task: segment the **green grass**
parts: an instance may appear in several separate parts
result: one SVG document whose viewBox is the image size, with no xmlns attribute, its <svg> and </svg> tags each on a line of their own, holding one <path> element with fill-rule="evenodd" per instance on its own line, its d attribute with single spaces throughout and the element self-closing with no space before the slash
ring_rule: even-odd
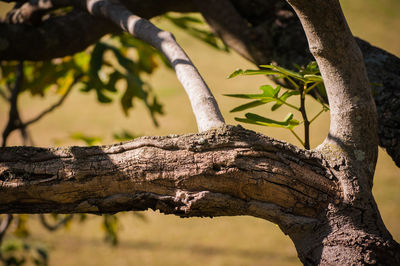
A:
<svg viewBox="0 0 400 266">
<path fill-rule="evenodd" d="M 50 249 L 50 265 L 299 265 L 295 250 L 289 239 L 281 233 L 278 227 L 266 221 L 250 217 L 229 217 L 209 219 L 182 219 L 172 216 L 167 216 L 152 212 L 146 212 L 147 223 L 135 218 L 129 213 L 119 215 L 121 220 L 120 244 L 116 247 L 111 247 L 103 241 L 100 217 L 93 216 L 85 224 L 73 223 L 68 230 L 63 229 L 53 234 L 44 231 L 38 224 L 37 219 L 32 218 L 30 225 L 32 230 L 32 241 L 45 242 Z M 141 103 L 136 103 L 136 107 L 128 117 L 124 117 L 118 102 L 107 105 L 97 104 L 95 94 L 83 94 L 75 91 L 62 107 L 38 123 L 32 126 L 31 131 L 36 145 L 43 146 L 81 144 L 69 138 L 72 133 L 79 132 L 103 137 L 105 143 L 112 143 L 111 133 L 125 129 L 137 134 L 148 135 L 163 135 L 196 132 L 196 125 L 187 98 L 172 72 L 165 69 L 159 69 L 154 76 L 148 77 L 165 106 L 166 115 L 160 118 L 160 128 L 154 128 L 145 109 Z M 249 68 L 254 67 L 235 54 L 220 53 L 174 29 L 174 33 L 200 70 L 213 91 L 228 123 L 235 124 L 234 116 L 228 111 L 244 101 L 221 95 L 228 93 L 258 93 L 258 86 L 266 83 L 266 79 L 259 77 L 243 77 L 227 80 L 226 76 L 236 68 Z M 343 0 L 342 3 L 354 34 L 363 38 L 400 56 L 400 17 L 398 13 L 400 2 L 396 0 Z M 396 239 L 400 241 L 400 209 L 399 205 L 400 171 L 381 150 L 375 178 L 374 193 L 385 223 Z M 54 95 L 43 99 L 23 95 L 20 102 L 23 118 L 27 119 L 58 98 Z M 312 146 L 318 145 L 328 133 L 329 117 L 327 113 L 312 126 Z M 298 144 L 289 132 L 273 128 L 252 127 L 245 125 L 264 134 Z M 6 124 L 7 107 L 2 100 L 0 106 L 0 129 Z M 20 145 L 19 137 L 17 133 L 11 137 L 10 144 Z M 276 118 L 282 118 L 286 113 L 281 111 Z M 259 113 L 267 110 L 260 107 Z M 310 113 L 316 108 L 311 106 Z"/>
</svg>

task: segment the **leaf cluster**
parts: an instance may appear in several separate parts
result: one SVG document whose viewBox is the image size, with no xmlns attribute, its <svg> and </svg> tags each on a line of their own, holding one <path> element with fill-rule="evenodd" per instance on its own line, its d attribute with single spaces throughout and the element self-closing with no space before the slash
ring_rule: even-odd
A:
<svg viewBox="0 0 400 266">
<path fill-rule="evenodd" d="M 282 87 L 278 85 L 274 87 L 270 85 L 263 85 L 258 88 L 263 92 L 259 94 L 226 94 L 226 96 L 251 100 L 250 102 L 236 107 L 229 112 L 236 112 L 243 111 L 271 103 L 273 104 L 270 109 L 273 112 L 284 106 L 299 113 L 303 114 L 303 120 L 295 119 L 293 113 L 289 112 L 283 120 L 277 120 L 269 118 L 250 112 L 245 114 L 245 118 L 240 118 L 236 117 L 235 120 L 240 122 L 264 126 L 284 128 L 290 130 L 300 142 L 304 145 L 306 141 L 301 140 L 297 134 L 292 130 L 296 127 L 303 124 L 307 124 L 307 126 L 315 120 L 321 113 L 330 110 L 325 104 L 317 98 L 317 100 L 321 105 L 321 111 L 312 119 L 308 122 L 305 112 L 304 104 L 305 100 L 305 96 L 313 90 L 318 90 L 318 94 L 326 97 L 325 87 L 316 62 L 311 62 L 305 67 L 296 66 L 298 71 L 294 71 L 275 65 L 261 65 L 259 69 L 255 70 L 249 69 L 246 70 L 238 69 L 229 75 L 228 78 L 233 78 L 240 75 L 262 75 L 271 76 L 276 79 L 282 79 L 287 81 L 291 88 L 282 91 Z M 301 105 L 297 106 L 288 100 L 293 97 L 298 97 Z"/>
</svg>

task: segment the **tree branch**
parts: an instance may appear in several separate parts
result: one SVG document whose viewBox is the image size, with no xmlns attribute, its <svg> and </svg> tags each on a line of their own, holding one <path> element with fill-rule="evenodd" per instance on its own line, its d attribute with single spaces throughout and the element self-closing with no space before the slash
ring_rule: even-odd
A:
<svg viewBox="0 0 400 266">
<path fill-rule="evenodd" d="M 11 223 L 13 219 L 13 215 L 9 214 L 7 214 L 6 213 L 5 218 L 0 219 L 0 246 L 1 244 L 5 234 Z M 0 252 L 0 259 L 1 257 L 1 250 Z"/>
<path fill-rule="evenodd" d="M 242 56 L 247 59 L 253 62 L 257 60 L 256 57 L 257 53 L 253 46 L 251 35 L 251 29 L 247 23 L 237 11 L 229 0 L 196 0 L 195 2 L 201 13 L 213 31 L 215 35 L 219 36 L 228 46 L 232 48 Z"/>
<path fill-rule="evenodd" d="M 207 85 L 194 65 L 184 51 L 176 41 L 173 35 L 169 32 L 163 31 L 155 26 L 149 21 L 133 14 L 125 7 L 117 1 L 91 0 L 93 1 L 87 1 L 86 5 L 87 10 L 92 14 L 96 16 L 102 16 L 109 19 L 133 36 L 148 43 L 164 54 L 174 69 L 178 79 L 185 89 L 190 101 L 197 122 L 198 128 L 200 132 L 221 126 L 225 123 L 215 99 Z"/>
<path fill-rule="evenodd" d="M 324 1 L 312 0 L 286 0 L 295 10 L 305 30 L 309 44 L 310 50 L 317 61 L 324 81 L 328 96 L 330 108 L 330 132 L 324 143 L 317 148 L 323 152 L 332 167 L 345 164 L 348 169 L 340 171 L 339 178 L 344 191 L 345 202 L 352 204 L 356 201 L 363 204 L 371 198 L 372 183 L 377 157 L 377 132 L 376 111 L 361 51 L 354 39 L 344 17 L 338 0 L 328 0 Z"/>
<path fill-rule="evenodd" d="M 93 16 L 84 11 L 74 10 L 64 16 L 51 17 L 34 26 L 27 24 L 12 24 L 0 22 L 0 60 L 24 60 L 39 61 L 62 57 L 82 51 L 105 35 L 111 33 L 116 33 L 120 32 L 120 28 L 116 26 L 108 20 L 103 18 Z M 170 11 L 183 12 L 196 11 L 191 2 L 192 1 L 172 0 L 148 0 L 144 1 L 138 0 L 130 0 L 128 1 L 123 1 L 129 9 L 134 10 L 136 14 L 144 18 L 150 18 L 161 15 Z"/>
<path fill-rule="evenodd" d="M 228 126 L 196 135 L 160 137 L 145 137 L 129 142 L 109 146 L 56 148 L 8 147 L 0 149 L 0 213 L 44 213 L 48 212 L 63 213 L 83 212 L 94 213 L 113 213 L 118 211 L 155 209 L 185 217 L 195 216 L 248 215 L 264 218 L 286 227 L 293 223 L 308 223 L 324 211 L 328 203 L 338 201 L 340 197 L 335 177 L 323 166 L 318 154 L 301 150 L 289 145 L 238 127 Z"/>
<path fill-rule="evenodd" d="M 54 231 L 58 230 L 61 226 L 63 226 L 67 223 L 72 219 L 74 215 L 72 214 L 67 215 L 64 217 L 60 219 L 54 224 L 50 224 L 47 220 L 45 214 L 39 214 L 39 218 L 41 223 L 46 229 L 50 231 Z"/>
<path fill-rule="evenodd" d="M 8 119 L 9 119 L 7 124 L 2 134 L 2 147 L 6 146 L 7 139 L 10 133 L 16 129 L 21 128 L 21 132 L 25 140 L 25 130 L 22 126 L 22 122 L 20 118 L 18 107 L 18 97 L 23 81 L 24 76 L 23 69 L 23 62 L 21 61 L 18 65 L 16 71 L 16 79 L 13 88 L 11 89 L 11 93 L 9 101 L 10 107 Z"/>
<path fill-rule="evenodd" d="M 72 90 L 73 87 L 78 83 L 82 76 L 77 76 L 79 77 L 75 77 L 74 80 L 67 90 L 57 102 L 50 106 L 35 117 L 28 121 L 23 123 L 23 126 L 26 127 L 38 121 L 48 114 L 55 110 L 56 108 L 60 107 L 65 100 L 68 96 Z"/>
</svg>

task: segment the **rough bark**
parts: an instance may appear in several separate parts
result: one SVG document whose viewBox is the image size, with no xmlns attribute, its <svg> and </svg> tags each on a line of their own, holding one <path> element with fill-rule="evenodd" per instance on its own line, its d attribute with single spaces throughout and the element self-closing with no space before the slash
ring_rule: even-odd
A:
<svg viewBox="0 0 400 266">
<path fill-rule="evenodd" d="M 328 264 L 333 262 L 324 260 L 327 254 L 342 252 L 336 263 L 349 262 L 347 256 L 358 254 L 352 261 L 361 263 L 376 260 L 383 264 L 394 265 L 399 262 L 399 247 L 387 231 L 383 230 L 379 215 L 374 205 L 369 207 L 373 209 L 373 217 L 362 209 L 343 204 L 342 191 L 337 178 L 320 152 L 301 150 L 293 146 L 244 129 L 240 127 L 225 126 L 221 128 L 198 134 L 180 136 L 172 135 L 165 137 L 145 137 L 129 142 L 107 146 L 95 147 L 44 148 L 22 147 L 12 147 L 0 148 L 0 213 L 44 213 L 48 212 L 65 213 L 87 212 L 92 213 L 113 213 L 121 211 L 155 209 L 167 214 L 174 214 L 182 217 L 250 215 L 274 222 L 295 241 L 300 257 L 305 264 Z"/>
<path fill-rule="evenodd" d="M 80 212 L 99 213 L 111 213 L 127 210 L 144 210 L 148 208 L 158 209 L 166 213 L 172 213 L 182 216 L 252 215 L 271 220 L 285 226 L 292 220 L 310 222 L 332 202 L 339 201 L 340 195 L 336 179 L 324 165 L 318 154 L 298 149 L 294 146 L 257 134 L 239 127 L 227 126 L 204 133 L 180 136 L 174 135 L 163 137 L 145 137 L 129 142 L 109 146 L 93 147 L 46 148 L 21 147 L 5 147 L 0 150 L 0 213 L 43 213 L 47 212 L 66 213 Z"/>
</svg>

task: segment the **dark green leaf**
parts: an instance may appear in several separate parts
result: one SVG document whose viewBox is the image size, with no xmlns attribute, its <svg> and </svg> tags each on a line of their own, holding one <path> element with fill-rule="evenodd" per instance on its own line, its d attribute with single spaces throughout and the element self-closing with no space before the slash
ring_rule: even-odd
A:
<svg viewBox="0 0 400 266">
<path fill-rule="evenodd" d="M 293 119 L 293 114 L 289 113 L 287 117 L 286 117 L 284 121 L 278 121 L 271 119 L 252 113 L 246 113 L 245 118 L 246 116 L 246 119 L 240 118 L 235 118 L 236 121 L 253 124 L 267 126 L 274 127 L 278 127 L 291 129 L 300 124 L 299 121 Z"/>
</svg>

